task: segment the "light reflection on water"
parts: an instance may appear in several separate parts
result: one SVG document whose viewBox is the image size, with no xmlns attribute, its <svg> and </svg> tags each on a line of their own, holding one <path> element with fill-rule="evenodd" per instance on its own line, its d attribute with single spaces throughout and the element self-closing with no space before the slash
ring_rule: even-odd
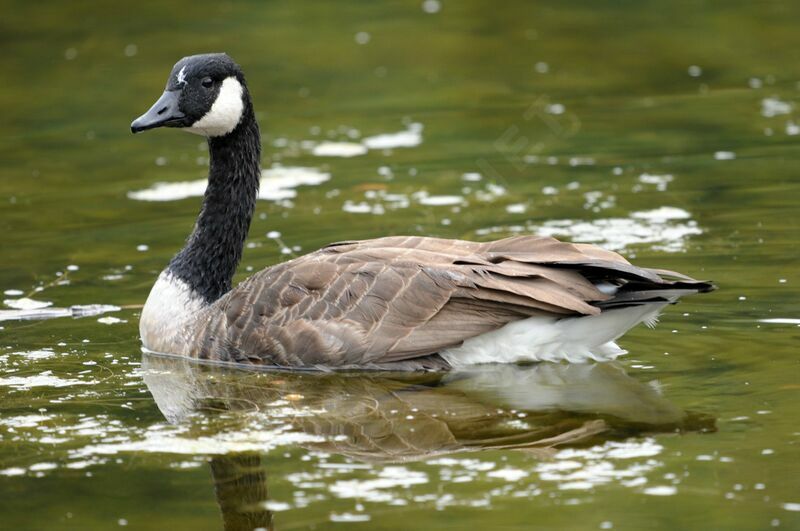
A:
<svg viewBox="0 0 800 531">
<path fill-rule="evenodd" d="M 368 519 L 375 507 L 426 504 L 440 510 L 451 506 L 486 507 L 496 498 L 540 496 L 550 483 L 563 492 L 590 490 L 613 484 L 647 494 L 677 492 L 681 479 L 673 477 L 667 486 L 652 484 L 663 448 L 652 436 L 658 433 L 715 432 L 713 416 L 682 411 L 663 396 L 656 383 L 641 383 L 615 364 L 539 364 L 523 366 L 498 365 L 447 373 L 343 373 L 253 372 L 145 353 L 131 383 L 142 378 L 167 422 L 156 421 L 140 429 L 104 414 L 60 418 L 43 408 L 40 413 L 3 417 L 0 432 L 9 443 L 55 445 L 68 457 L 0 468 L 0 476 L 45 477 L 58 469 L 89 471 L 128 454 L 172 455 L 173 468 L 191 470 L 209 461 L 219 504 L 225 521 L 246 515 L 259 521 L 272 521 L 274 512 L 297 510 L 338 499 L 358 501 L 356 513 L 332 513 L 331 521 Z M 267 486 L 269 468 L 261 457 L 299 448 L 306 450 L 302 460 L 314 463 L 314 468 L 288 474 L 285 479 L 294 491 L 291 499 L 271 500 Z M 19 378 L 25 385 L 2 381 L 22 392 L 41 384 L 55 387 L 94 384 L 89 370 L 77 372 L 80 379 L 39 382 L 43 376 Z M 4 355 L 3 364 L 16 359 L 45 360 L 58 356 L 47 350 Z M 489 450 L 520 453 L 528 457 L 516 464 L 481 457 Z M 441 492 L 441 485 L 480 484 L 468 493 Z"/>
<path fill-rule="evenodd" d="M 591 440 L 598 436 L 621 436 L 639 424 L 655 431 L 710 429 L 714 423 L 702 423 L 671 405 L 655 388 L 628 377 L 620 367 L 610 364 L 502 366 L 487 365 L 473 371 L 422 374 L 256 373 L 224 369 L 183 360 L 146 354 L 143 359 L 143 377 L 160 410 L 170 422 L 180 425 L 199 411 L 232 411 L 260 418 L 258 426 L 279 422 L 284 432 L 312 436 L 314 448 L 367 460 L 418 460 L 437 454 L 476 449 L 507 448 L 545 449 L 544 456 L 554 447 Z"/>
<path fill-rule="evenodd" d="M 318 185 L 330 180 L 330 174 L 314 168 L 294 167 L 284 167 L 279 165 L 262 170 L 262 174 L 258 198 L 262 200 L 281 201 L 295 198 L 297 194 L 295 188 L 301 186 Z M 142 201 L 172 201 L 184 199 L 191 197 L 203 197 L 207 184 L 206 178 L 188 182 L 156 183 L 150 187 L 142 190 L 130 191 L 127 195 L 130 199 Z"/>
<path fill-rule="evenodd" d="M 273 450 L 282 445 L 301 445 L 319 462 L 315 471 L 289 475 L 288 480 L 302 495 L 276 504 L 253 493 L 239 493 L 238 502 L 259 502 L 264 509 L 294 510 L 331 497 L 394 506 L 427 501 L 439 508 L 451 505 L 479 506 L 497 495 L 540 495 L 539 482 L 554 482 L 562 490 L 587 490 L 613 482 L 653 494 L 677 490 L 678 480 L 667 486 L 652 486 L 648 477 L 662 465 L 658 458 L 664 447 L 643 434 L 716 431 L 713 417 L 682 411 L 662 396 L 657 386 L 640 383 L 615 364 L 496 366 L 441 374 L 297 373 L 292 372 L 254 373 L 146 354 L 142 368 L 144 379 L 160 410 L 174 427 L 174 431 L 161 428 L 137 441 L 100 443 L 78 453 L 108 455 L 128 451 L 235 455 L 211 460 L 216 479 L 222 462 L 228 467 L 238 459 L 257 460 L 253 452 Z M 479 480 L 507 484 L 462 499 L 449 494 L 432 494 L 430 483 L 465 483 Z M 463 453 L 488 450 L 520 451 L 535 458 L 525 469 L 467 456 Z M 423 471 L 398 464 L 425 461 Z M 357 463 L 399 463 L 374 468 Z M 265 483 L 260 479 L 252 488 L 266 491 Z M 224 510 L 237 500 L 219 501 Z"/>
</svg>

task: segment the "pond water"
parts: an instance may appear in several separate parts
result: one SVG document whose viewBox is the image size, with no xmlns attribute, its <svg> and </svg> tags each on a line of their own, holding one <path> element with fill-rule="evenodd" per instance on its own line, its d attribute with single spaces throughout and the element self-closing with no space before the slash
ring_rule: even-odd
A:
<svg viewBox="0 0 800 531">
<path fill-rule="evenodd" d="M 7 0 L 0 21 L 3 125 L 0 146 L 0 281 L 6 318 L 12 309 L 89 316 L 0 322 L 0 511 L 7 529 L 465 529 L 800 529 L 800 308 L 800 221 L 800 49 L 797 34 L 800 4 L 790 1 L 709 3 L 390 1 L 232 3 L 199 1 L 129 6 L 81 1 L 59 4 Z M 445 375 L 248 373 L 141 354 L 137 326 L 140 308 L 155 277 L 191 230 L 209 159 L 200 138 L 168 130 L 132 137 L 127 126 L 157 98 L 172 64 L 185 54 L 226 50 L 244 67 L 264 134 L 264 186 L 238 277 L 336 240 L 410 234 L 485 240 L 528 232 L 602 244 L 643 265 L 672 269 L 717 282 L 721 289 L 668 308 L 656 329 L 636 328 L 621 341 L 629 354 L 612 365 L 487 367 Z"/>
</svg>

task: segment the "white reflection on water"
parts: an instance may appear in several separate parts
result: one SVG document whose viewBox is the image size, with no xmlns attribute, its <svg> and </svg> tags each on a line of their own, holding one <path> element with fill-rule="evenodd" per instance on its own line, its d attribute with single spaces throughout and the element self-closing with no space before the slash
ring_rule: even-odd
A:
<svg viewBox="0 0 800 531">
<path fill-rule="evenodd" d="M 420 123 L 414 122 L 407 125 L 407 130 L 391 133 L 381 134 L 364 138 L 363 143 L 367 148 L 375 150 L 379 149 L 384 150 L 389 149 L 414 147 L 422 144 L 422 133 L 424 126 Z"/>
<path fill-rule="evenodd" d="M 451 212 L 458 213 L 464 207 L 469 207 L 470 201 L 485 202 L 491 202 L 508 193 L 504 187 L 492 182 L 488 182 L 477 188 L 466 187 L 461 190 L 462 194 L 432 194 L 424 189 L 408 194 L 391 192 L 384 190 L 368 190 L 364 192 L 364 199 L 358 202 L 347 198 L 341 207 L 347 213 L 381 215 L 389 211 L 408 208 L 413 204 L 436 207 L 451 207 Z M 479 182 L 482 178 L 479 174 L 474 173 L 463 175 L 469 177 L 468 182 Z"/>
<path fill-rule="evenodd" d="M 771 324 L 792 324 L 800 326 L 800 319 L 792 318 L 770 318 L 766 319 L 760 319 L 759 322 Z"/>
<path fill-rule="evenodd" d="M 118 461 L 125 455 L 172 455 L 174 470 L 194 469 L 209 460 L 216 481 L 237 473 L 236 461 L 253 470 L 255 456 L 270 454 L 269 463 L 297 452 L 291 472 L 265 474 L 253 485 L 243 482 L 235 493 L 237 503 L 252 502 L 265 511 L 291 511 L 338 499 L 356 506 L 337 508 L 330 518 L 337 521 L 368 521 L 371 503 L 384 506 L 427 505 L 440 510 L 450 506 L 487 507 L 504 498 L 569 495 L 561 503 L 582 503 L 573 493 L 615 484 L 650 496 L 676 493 L 680 480 L 674 475 L 658 475 L 663 448 L 653 436 L 629 437 L 642 430 L 649 433 L 713 429 L 713 421 L 700 420 L 674 406 L 654 387 L 629 376 L 616 364 L 542 364 L 527 366 L 489 365 L 469 370 L 430 374 L 253 372 L 199 364 L 192 361 L 144 354 L 141 370 L 125 373 L 130 385 L 145 383 L 167 421 L 143 426 L 109 414 L 56 415 L 45 410 L 5 417 L 0 423 L 0 439 L 12 444 L 57 445 L 59 453 L 37 456 L 35 461 L 7 463 L 0 475 L 42 477 L 62 468 L 79 470 Z M 267 476 L 292 487 L 287 499 L 265 499 Z M 94 384 L 93 368 L 75 378 L 49 382 L 52 387 Z M 4 356 L 24 360 L 22 352 Z M 44 361 L 56 353 L 41 351 Z M 470 482 L 467 492 L 456 486 Z M 61 397 L 86 399 L 77 394 Z"/>
<path fill-rule="evenodd" d="M 413 122 L 408 124 L 405 130 L 391 133 L 387 133 L 366 137 L 359 142 L 343 141 L 325 141 L 318 143 L 311 141 L 305 141 L 300 144 L 309 149 L 313 155 L 323 157 L 338 157 L 347 158 L 366 154 L 370 150 L 390 150 L 400 148 L 409 148 L 419 146 L 423 139 L 422 134 L 424 127 L 421 123 Z"/>
<path fill-rule="evenodd" d="M 15 320 L 33 320 L 50 319 L 62 317 L 71 317 L 76 318 L 92 316 L 110 312 L 116 312 L 121 310 L 119 306 L 100 304 L 76 305 L 66 308 L 54 307 L 48 302 L 45 306 L 37 305 L 32 306 L 27 304 L 19 305 L 14 305 L 12 301 L 6 300 L 5 303 L 12 307 L 16 307 L 24 309 L 0 310 L 0 321 Z"/>
<path fill-rule="evenodd" d="M 315 145 L 312 149 L 312 154 L 316 156 L 340 157 L 347 158 L 362 155 L 368 153 L 368 148 L 361 143 L 347 142 L 333 142 L 328 141 Z"/>
<path fill-rule="evenodd" d="M 267 452 L 279 446 L 323 442 L 323 437 L 288 431 L 286 426 L 279 426 L 274 429 L 258 429 L 216 434 L 212 436 L 193 437 L 184 429 L 157 424 L 146 430 L 143 435 L 137 435 L 135 440 L 131 440 L 126 437 L 114 437 L 118 441 L 111 440 L 98 444 L 88 445 L 70 452 L 70 458 L 75 459 L 131 452 L 160 453 L 191 455 L 219 455 L 250 451 Z"/>
<path fill-rule="evenodd" d="M 649 244 L 653 249 L 668 252 L 680 252 L 685 250 L 687 241 L 690 236 L 699 235 L 704 232 L 692 218 L 689 212 L 679 208 L 665 206 L 654 210 L 632 212 L 628 218 L 603 218 L 587 221 L 568 219 L 551 220 L 538 225 L 531 222 L 525 225 L 496 226 L 477 230 L 476 235 L 483 236 L 499 233 L 530 233 L 567 239 L 578 242 L 593 243 L 614 251 L 620 251 L 634 245 Z"/>
<path fill-rule="evenodd" d="M 648 184 L 655 185 L 658 191 L 666 191 L 668 186 L 674 179 L 673 175 L 669 174 L 662 174 L 664 175 L 644 173 L 639 176 L 639 181 L 644 184 Z"/>
<path fill-rule="evenodd" d="M 18 310 L 36 310 L 46 308 L 52 305 L 53 303 L 49 301 L 40 301 L 25 297 L 15 299 L 6 299 L 2 302 L 10 308 Z"/>
<path fill-rule="evenodd" d="M 322 462 L 310 471 L 289 474 L 286 478 L 295 490 L 294 508 L 306 507 L 316 501 L 322 501 L 332 498 L 349 499 L 393 506 L 431 503 L 438 509 L 450 506 L 490 506 L 494 497 L 531 497 L 540 496 L 551 484 L 559 491 L 588 491 L 611 483 L 650 495 L 668 495 L 676 493 L 680 480 L 672 474 L 672 485 L 649 485 L 649 477 L 664 464 L 656 458 L 664 449 L 652 438 L 616 442 L 610 441 L 584 449 L 565 449 L 558 452 L 549 460 L 529 460 L 524 467 L 505 465 L 492 460 L 469 457 L 441 457 L 429 460 L 421 467 L 413 467 L 392 465 L 365 469 L 357 467 L 323 467 L 328 455 L 315 456 Z M 450 492 L 443 484 L 473 483 L 481 487 L 473 487 L 470 494 Z"/>
<path fill-rule="evenodd" d="M 276 201 L 295 198 L 297 193 L 295 189 L 300 186 L 315 186 L 327 181 L 331 178 L 330 173 L 321 171 L 315 168 L 274 166 L 270 168 L 262 170 L 262 174 L 258 198 L 263 200 Z M 135 200 L 146 201 L 172 201 L 184 199 L 190 197 L 202 197 L 207 185 L 207 179 L 192 181 L 167 183 L 163 182 L 156 183 L 150 187 L 142 190 L 128 192 L 128 197 Z"/>
<path fill-rule="evenodd" d="M 84 380 L 61 378 L 57 376 L 53 375 L 51 371 L 45 371 L 39 374 L 30 376 L 16 376 L 0 377 L 0 387 L 5 386 L 11 387 L 18 390 L 27 390 L 34 387 L 49 387 L 58 388 L 79 385 L 90 385 L 98 383 L 92 380 Z"/>
<path fill-rule="evenodd" d="M 407 489 L 412 486 L 428 483 L 428 476 L 425 472 L 413 470 L 400 466 L 388 466 L 382 468 L 373 479 L 362 479 L 338 480 L 328 487 L 329 492 L 340 498 L 353 498 L 373 502 L 391 503 L 397 496 L 387 489 L 398 488 Z"/>
<path fill-rule="evenodd" d="M 417 200 L 420 204 L 428 206 L 447 206 L 460 205 L 464 204 L 465 200 L 462 196 L 456 195 L 431 195 L 423 191 L 414 193 L 412 197 Z"/>
<path fill-rule="evenodd" d="M 567 449 L 559 451 L 552 462 L 541 463 L 535 468 L 541 480 L 557 482 L 561 490 L 586 490 L 615 481 L 626 487 L 637 487 L 647 483 L 647 474 L 663 464 L 652 458 L 661 453 L 663 447 L 655 442 L 651 437 L 643 440 L 631 440 L 620 442 L 611 441 L 586 449 Z"/>
<path fill-rule="evenodd" d="M 792 103 L 784 101 L 775 96 L 762 99 L 761 104 L 761 115 L 764 117 L 769 118 L 781 115 L 791 114 L 793 107 Z"/>
</svg>

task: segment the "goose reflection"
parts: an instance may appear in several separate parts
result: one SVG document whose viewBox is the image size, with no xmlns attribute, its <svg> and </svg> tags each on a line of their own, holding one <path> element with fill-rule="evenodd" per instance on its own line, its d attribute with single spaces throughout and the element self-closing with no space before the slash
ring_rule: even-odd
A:
<svg viewBox="0 0 800 531">
<path fill-rule="evenodd" d="M 443 373 L 344 373 L 258 372 L 205 364 L 180 358 L 146 354 L 143 358 L 144 380 L 164 416 L 173 424 L 190 423 L 202 418 L 203 431 L 253 430 L 253 426 L 298 434 L 303 447 L 376 463 L 415 461 L 451 453 L 493 449 L 524 451 L 544 458 L 567 446 L 585 446 L 647 433 L 715 430 L 715 420 L 706 415 L 684 411 L 668 401 L 657 387 L 630 377 L 617 363 L 587 364 L 484 365 L 472 370 Z M 211 468 L 226 529 L 272 528 L 272 514 L 263 506 L 267 498 L 266 474 L 256 452 L 211 458 Z"/>
<path fill-rule="evenodd" d="M 611 363 L 585 364 L 484 365 L 472 370 L 441 373 L 384 373 L 256 372 L 189 361 L 182 358 L 145 354 L 143 358 L 144 380 L 161 411 L 170 423 L 181 423 L 199 414 L 212 417 L 227 414 L 219 429 L 234 430 L 238 422 L 252 426 L 253 415 L 230 415 L 237 412 L 255 413 L 265 426 L 280 424 L 282 429 L 315 436 L 306 446 L 367 461 L 411 461 L 445 453 L 485 449 L 540 449 L 544 455 L 553 448 L 646 432 L 695 431 L 713 429 L 713 419 L 679 409 L 662 396 L 657 386 L 644 383 L 627 375 L 619 365 Z"/>
</svg>

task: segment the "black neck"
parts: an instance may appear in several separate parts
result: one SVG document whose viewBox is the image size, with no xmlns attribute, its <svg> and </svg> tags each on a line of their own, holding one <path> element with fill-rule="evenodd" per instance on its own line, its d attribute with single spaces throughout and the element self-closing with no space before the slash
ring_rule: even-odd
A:
<svg viewBox="0 0 800 531">
<path fill-rule="evenodd" d="M 209 304 L 231 290 L 233 277 L 240 260 L 254 210 L 258 192 L 260 173 L 260 135 L 249 98 L 240 122 L 234 131 L 223 137 L 209 137 L 210 167 L 208 184 L 199 216 L 184 248 L 173 258 L 168 267 L 169 271 L 186 283 Z"/>
</svg>

